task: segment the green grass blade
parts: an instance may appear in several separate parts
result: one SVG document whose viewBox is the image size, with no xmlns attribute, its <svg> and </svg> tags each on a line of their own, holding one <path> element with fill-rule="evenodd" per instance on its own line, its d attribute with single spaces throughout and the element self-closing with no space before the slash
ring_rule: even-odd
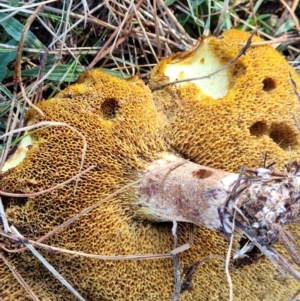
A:
<svg viewBox="0 0 300 301">
<path fill-rule="evenodd" d="M 83 67 L 79 66 L 79 65 L 74 68 L 69 65 L 60 65 L 55 67 L 53 71 L 47 76 L 47 79 L 51 81 L 60 81 L 70 83 L 76 81 L 80 74 L 84 72 L 85 71 Z M 23 70 L 21 71 L 22 76 L 35 77 L 35 79 L 38 75 L 40 70 L 39 68 L 31 68 L 33 69 Z M 126 78 L 126 74 L 125 77 L 121 72 L 108 69 L 104 68 L 99 69 L 109 74 L 116 76 L 120 78 Z M 47 65 L 44 70 L 44 74 L 46 74 L 52 67 L 52 65 Z M 13 75 L 14 71 L 10 71 L 9 70 L 8 75 Z"/>
<path fill-rule="evenodd" d="M 11 37 L 17 41 L 20 41 L 22 33 L 24 26 L 19 21 L 12 17 L 7 19 L 6 19 L 8 15 L 5 13 L 1 13 L 0 11 L 0 24 L 3 28 Z M 25 46 L 29 48 L 44 49 L 46 48 L 34 34 L 30 31 L 28 31 L 28 32 L 25 39 Z"/>
<path fill-rule="evenodd" d="M 7 74 L 7 65 L 15 59 L 16 55 L 16 50 L 6 49 L 0 49 L 0 84 L 6 76 Z M 15 46 L 17 45 L 17 41 L 13 39 L 12 39 L 5 44 Z"/>
</svg>

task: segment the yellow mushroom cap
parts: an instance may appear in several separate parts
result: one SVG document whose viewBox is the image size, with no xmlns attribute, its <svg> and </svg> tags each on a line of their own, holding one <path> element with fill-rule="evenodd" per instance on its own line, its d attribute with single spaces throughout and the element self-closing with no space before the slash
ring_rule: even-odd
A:
<svg viewBox="0 0 300 301">
<path fill-rule="evenodd" d="M 290 158 L 298 159 L 300 154 L 299 133 L 292 116 L 292 112 L 300 117 L 300 106 L 291 83 L 290 73 L 300 88 L 300 81 L 299 77 L 280 54 L 270 46 L 263 45 L 257 46 L 252 45 L 246 50 L 246 54 L 242 56 L 228 68 L 206 79 L 191 81 L 168 86 L 153 92 L 158 110 L 164 113 L 169 125 L 166 136 L 171 146 L 187 158 L 204 165 L 230 171 L 238 171 L 242 165 L 255 168 L 263 166 L 266 152 L 266 163 L 276 162 L 276 168 L 281 169 L 289 162 Z M 211 37 L 203 38 L 193 50 L 183 53 L 179 53 L 162 60 L 154 69 L 151 74 L 150 87 L 153 88 L 163 83 L 200 76 L 208 75 L 223 67 L 236 57 L 249 38 L 250 34 L 236 30 L 229 30 L 221 38 Z M 253 37 L 253 42 L 262 41 L 257 37 Z"/>
<path fill-rule="evenodd" d="M 27 198 L 4 198 L 4 204 L 9 224 L 13 224 L 26 238 L 37 239 L 85 208 L 99 201 L 109 194 L 138 178 L 151 162 L 161 156 L 161 151 L 169 151 L 163 139 L 162 120 L 156 109 L 149 89 L 139 80 L 135 78 L 129 81 L 118 79 L 98 71 L 89 71 L 80 77 L 79 82 L 67 88 L 52 99 L 38 105 L 46 117 L 42 117 L 31 108 L 26 117 L 26 122 L 32 124 L 45 120 L 64 122 L 74 127 L 86 137 L 88 147 L 85 157 L 84 168 L 96 165 L 91 171 L 81 176 L 74 196 L 74 183 L 70 183 L 46 194 Z M 172 225 L 168 223 L 155 224 L 137 219 L 133 210 L 135 191 L 132 189 L 113 198 L 44 242 L 48 244 L 72 250 L 101 255 L 121 255 L 166 253 L 173 249 Z M 87 300 L 121 301 L 126 300 L 167 301 L 174 292 L 173 262 L 171 258 L 151 260 L 123 261 L 101 260 L 39 250 L 46 258 L 74 287 Z M 1 189 L 8 192 L 27 193 L 49 188 L 76 175 L 80 167 L 83 143 L 82 138 L 69 128 L 53 126 L 38 131 L 31 135 L 31 147 L 21 162 L 1 175 L 0 181 Z M 221 234 L 197 226 L 194 235 L 194 243 L 189 250 L 180 254 L 181 271 L 202 259 L 192 279 L 192 289 L 183 293 L 180 300 L 186 301 L 203 300 L 228 300 L 229 290 L 224 268 L 224 261 L 228 248 L 228 243 Z M 297 281 L 284 279 L 276 268 L 264 257 L 255 256 L 244 261 L 231 261 L 230 271 L 233 281 L 235 300 L 284 300 L 299 288 Z M 32 254 L 27 251 L 20 254 L 3 253 L 9 263 L 24 279 L 41 300 L 74 300 L 74 296 L 56 279 L 47 270 Z M 0 260 L 0 299 L 24 301 L 31 299 L 14 278 L 4 262 Z M 177 233 L 180 245 L 189 243 L 190 225 L 180 224 Z M 0 236 L 0 241 L 9 248 L 17 246 Z M 237 236 L 235 246 L 241 247 Z"/>
<path fill-rule="evenodd" d="M 164 143 L 160 136 L 160 125 L 150 91 L 141 80 L 134 78 L 130 80 L 122 80 L 98 71 L 89 71 L 80 77 L 77 83 L 65 89 L 54 98 L 38 104 L 45 116 L 32 109 L 26 114 L 26 124 L 35 124 L 44 120 L 68 123 L 84 135 L 87 141 L 87 151 L 85 155 L 83 169 L 96 165 L 91 171 L 81 176 L 74 196 L 74 181 L 49 193 L 34 197 L 18 199 L 8 198 L 3 200 L 9 225 L 15 225 L 23 235 L 30 239 L 37 239 L 75 214 L 102 199 L 111 193 L 136 179 L 147 163 L 155 159 L 161 151 L 165 150 Z M 172 245 L 168 227 L 157 228 L 146 222 L 132 220 L 134 215 L 131 211 L 131 192 L 125 192 L 82 217 L 79 221 L 64 229 L 45 242 L 60 247 L 93 254 L 112 255 L 121 255 L 161 253 L 168 252 Z M 87 300 L 125 300 L 129 295 L 132 300 L 146 300 L 153 296 L 160 300 L 169 297 L 173 277 L 171 261 L 167 259 L 159 261 L 107 261 L 83 258 L 60 254 L 41 252 L 47 259 Z M 31 135 L 31 146 L 23 160 L 16 161 L 15 166 L 7 165 L 7 171 L 1 175 L 1 190 L 18 193 L 33 193 L 52 187 L 76 175 L 79 171 L 82 156 L 83 142 L 82 137 L 66 126 L 50 126 L 39 130 Z M 28 252 L 17 255 L 7 255 L 9 263 L 14 266 L 36 294 L 43 300 L 75 300 L 71 293 L 43 267 L 35 257 Z M 28 300 L 28 295 L 20 286 L 4 263 L 0 260 L 0 300 Z M 161 270 L 168 271 L 169 277 L 168 285 L 164 288 L 165 279 L 157 279 L 157 273 Z M 153 272 L 149 273 L 149 268 L 153 266 Z M 14 249 L 14 243 L 7 246 Z"/>
</svg>

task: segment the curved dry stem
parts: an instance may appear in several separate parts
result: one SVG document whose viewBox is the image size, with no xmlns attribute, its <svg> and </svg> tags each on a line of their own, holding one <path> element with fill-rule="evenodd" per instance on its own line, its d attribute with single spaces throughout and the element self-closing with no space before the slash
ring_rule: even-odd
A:
<svg viewBox="0 0 300 301">
<path fill-rule="evenodd" d="M 20 244 L 29 244 L 33 246 L 38 248 L 43 249 L 49 252 L 59 252 L 69 254 L 76 256 L 84 257 L 102 260 L 111 260 L 116 261 L 133 260 L 156 259 L 172 258 L 172 257 L 189 249 L 191 244 L 185 244 L 179 247 L 172 249 L 169 253 L 155 254 L 144 254 L 122 255 L 111 255 L 91 254 L 79 251 L 75 251 L 59 247 L 52 246 L 38 242 L 39 241 L 29 240 L 24 237 L 21 238 L 11 233 L 5 233 L 2 231 L 0 231 L 0 235 L 10 239 L 19 243 Z M 7 250 L 4 246 L 0 245 L 0 246 L 5 252 Z M 21 249 L 17 249 L 20 251 L 21 253 Z M 11 254 L 11 250 L 8 250 Z M 18 251 L 13 253 L 19 253 Z"/>
<path fill-rule="evenodd" d="M 84 160 L 87 148 L 87 142 L 85 136 L 79 131 L 74 127 L 68 124 L 63 122 L 47 121 L 43 121 L 36 124 L 31 125 L 23 127 L 22 128 L 13 130 L 1 136 L 0 135 L 0 139 L 4 138 L 4 137 L 12 135 L 12 134 L 31 130 L 36 128 L 54 126 L 62 126 L 66 127 L 70 129 L 81 137 L 83 141 L 83 145 L 81 161 L 80 166 L 78 173 L 76 177 L 76 181 L 74 187 L 74 195 L 75 195 L 80 175 L 81 175 L 84 163 Z"/>
<path fill-rule="evenodd" d="M 36 9 L 33 14 L 29 17 L 26 23 L 22 32 L 21 38 L 19 42 L 16 59 L 15 76 L 14 78 L 15 82 L 14 90 L 17 91 L 17 87 L 18 85 L 21 87 L 22 95 L 30 107 L 34 108 L 41 116 L 44 116 L 44 113 L 39 108 L 35 106 L 27 96 L 26 93 L 22 80 L 21 71 L 21 63 L 23 48 L 25 41 L 25 39 L 31 25 L 41 10 L 43 8 L 44 4 L 40 4 Z"/>
<path fill-rule="evenodd" d="M 53 276 L 59 280 L 67 289 L 71 291 L 74 296 L 79 300 L 81 301 L 85 301 L 85 300 L 72 286 L 53 266 L 49 264 L 47 260 L 37 251 L 35 250 L 33 246 L 26 241 L 23 242 L 26 246 L 38 259 L 49 271 L 49 272 L 53 274 Z M 17 230 L 14 226 L 10 227 L 12 233 L 13 233 L 20 239 L 24 239 L 23 237 Z"/>
<path fill-rule="evenodd" d="M 21 198 L 28 197 L 33 197 L 37 196 L 50 192 L 63 186 L 73 181 L 79 179 L 77 178 L 85 174 L 94 168 L 96 167 L 94 166 L 90 166 L 90 167 L 82 171 L 81 171 L 71 178 L 54 186 L 44 190 L 38 192 L 32 193 L 10 193 L 0 190 L 0 195 L 11 197 Z"/>
<path fill-rule="evenodd" d="M 34 301 L 40 301 L 40 300 L 32 290 L 22 277 L 14 268 L 0 252 L 0 257 L 4 262 L 6 265 L 10 270 L 15 278 L 21 285 L 29 295 Z"/>
</svg>

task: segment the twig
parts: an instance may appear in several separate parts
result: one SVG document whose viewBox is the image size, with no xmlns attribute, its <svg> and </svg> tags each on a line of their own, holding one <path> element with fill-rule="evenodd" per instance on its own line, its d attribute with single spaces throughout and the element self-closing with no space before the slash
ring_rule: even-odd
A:
<svg viewBox="0 0 300 301">
<path fill-rule="evenodd" d="M 229 269 L 230 261 L 234 237 L 235 222 L 236 214 L 236 210 L 235 210 L 233 215 L 233 219 L 232 224 L 230 241 L 226 257 L 225 266 L 225 272 L 226 274 L 229 287 L 229 301 L 233 301 L 233 285 L 232 280 Z"/>
<path fill-rule="evenodd" d="M 289 262 L 276 251 L 268 246 L 264 246 L 259 243 L 256 238 L 251 235 L 247 229 L 240 224 L 237 226 L 242 230 L 244 234 L 251 242 L 254 245 L 260 250 L 262 254 L 264 254 L 283 275 L 287 278 L 288 278 L 286 272 L 293 276 L 296 280 L 300 281 L 300 273 L 293 268 Z"/>
<path fill-rule="evenodd" d="M 292 114 L 292 116 L 296 126 L 298 130 L 299 133 L 300 131 L 300 124 L 296 115 L 293 111 Z"/>
<path fill-rule="evenodd" d="M 38 6 L 34 12 L 28 19 L 23 29 L 20 41 L 19 41 L 16 59 L 15 66 L 15 73 L 14 77 L 15 83 L 14 90 L 17 91 L 18 84 L 20 86 L 22 93 L 22 95 L 28 104 L 36 110 L 42 116 L 44 116 L 44 113 L 39 108 L 35 106 L 27 96 L 26 93 L 25 89 L 23 85 L 21 73 L 21 66 L 22 52 L 26 37 L 26 36 L 31 25 L 44 5 L 43 3 L 42 5 Z"/>
<path fill-rule="evenodd" d="M 291 16 L 294 22 L 296 28 L 299 33 L 300 31 L 300 27 L 298 18 L 295 14 L 293 9 L 289 8 L 291 7 L 285 2 L 286 1 L 280 0 L 281 4 L 287 9 Z M 297 5 L 296 3 L 296 7 L 294 9 L 296 9 Z"/>
<path fill-rule="evenodd" d="M 181 284 L 180 267 L 180 263 L 179 254 L 176 254 L 172 257 L 173 261 L 174 276 L 175 282 L 175 289 L 174 293 L 171 298 L 172 300 L 173 301 L 178 301 L 180 300 Z M 178 247 L 177 246 L 177 239 L 178 241 L 177 234 L 177 222 L 175 221 L 173 221 L 172 233 L 174 240 L 174 248 Z"/>
<path fill-rule="evenodd" d="M 290 78 L 294 91 L 294 92 L 298 99 L 298 100 L 300 104 L 300 93 L 298 92 L 297 85 L 294 79 L 293 78 L 291 72 L 290 74 Z"/>
<path fill-rule="evenodd" d="M 2 7 L 8 7 L 5 9 L 1 9 L 1 12 L 14 12 L 18 13 L 23 12 L 32 14 L 32 11 L 28 11 L 27 9 L 38 7 L 41 4 L 39 3 L 32 3 L 26 4 L 28 3 L 21 5 L 23 6 L 18 7 L 5 4 L 6 3 L 1 2 L 0 5 Z M 46 0 L 48 1 L 43 1 L 43 5 L 50 3 L 56 2 L 58 0 Z"/>
<path fill-rule="evenodd" d="M 1 253 L 0 251 L 0 257 L 4 262 L 10 270 L 15 278 L 21 285 L 26 291 L 34 301 L 40 301 L 40 300 L 36 295 L 31 289 L 29 286 L 22 277 L 13 267 Z"/>
<path fill-rule="evenodd" d="M 91 170 L 97 166 L 91 166 L 88 168 L 80 172 L 71 178 L 54 186 L 44 190 L 38 192 L 30 193 L 10 193 L 0 190 L 0 195 L 6 196 L 19 198 L 26 197 L 34 197 L 50 192 L 63 186 L 73 181 L 79 179 L 77 178 L 87 173 Z M 0 204 L 0 209 L 1 209 L 1 205 Z"/>
<path fill-rule="evenodd" d="M 59 247 L 52 246 L 35 241 L 30 239 L 22 238 L 22 240 L 17 236 L 13 234 L 9 233 L 5 233 L 0 230 L 0 234 L 2 236 L 23 244 L 26 242 L 30 243 L 32 246 L 51 252 L 55 253 L 59 252 L 76 256 L 91 258 L 101 260 L 125 261 L 130 260 L 149 260 L 158 259 L 173 258 L 177 255 L 189 249 L 191 245 L 186 244 L 176 248 L 167 253 L 157 254 L 144 254 L 122 255 L 111 255 L 91 254 L 79 251 L 71 250 Z M 22 248 L 14 250 L 10 250 L 0 244 L 0 248 L 9 253 L 20 253 L 27 249 L 27 247 Z"/>
<path fill-rule="evenodd" d="M 290 38 L 280 37 L 270 40 L 266 41 L 252 42 L 251 45 L 252 46 L 272 45 L 273 44 L 292 42 L 295 42 L 300 40 L 300 37 L 292 37 Z M 237 45 L 242 46 L 246 45 L 244 44 L 246 43 L 240 43 Z"/>
<path fill-rule="evenodd" d="M 59 51 L 57 59 L 60 60 L 62 57 L 62 49 L 65 44 L 66 46 L 66 39 L 68 31 L 69 22 L 71 9 L 72 7 L 73 0 L 70 0 L 68 1 L 67 10 L 64 17 L 65 21 L 64 22 L 64 26 L 63 33 L 64 33 L 62 37 L 62 42 L 60 44 L 60 51 Z M 86 22 L 86 17 L 85 20 Z"/>
<path fill-rule="evenodd" d="M 227 12 L 229 4 L 229 0 L 225 0 L 219 17 L 217 26 L 216 27 L 213 33 L 213 36 L 219 36 L 221 28 L 222 23 L 224 20 L 224 18 Z"/>
<path fill-rule="evenodd" d="M 2 199 L 0 196 L 0 217 L 1 217 L 4 230 L 7 233 L 9 230 L 9 226 L 6 216 L 4 209 L 3 202 L 2 204 Z"/>
<path fill-rule="evenodd" d="M 279 229 L 279 239 L 283 244 L 289 255 L 297 266 L 300 267 L 300 256 L 299 258 L 300 251 L 299 253 L 300 250 L 296 240 L 293 238 L 291 234 L 283 229 Z"/>
<path fill-rule="evenodd" d="M 300 289 L 298 289 L 294 295 L 293 293 L 293 296 L 290 296 L 292 297 L 287 300 L 289 301 L 293 301 L 300 293 Z"/>
<path fill-rule="evenodd" d="M 123 37 L 119 38 L 121 39 L 116 40 L 118 36 L 122 31 L 122 27 L 128 19 L 132 17 L 134 10 L 137 5 L 137 8 L 139 8 L 143 1 L 144 0 L 139 0 L 139 1 L 136 5 L 135 7 L 134 3 L 135 2 L 132 2 L 133 6 L 134 9 L 129 13 L 126 16 L 122 22 L 115 30 L 110 36 L 101 50 L 94 58 L 87 68 L 87 70 L 88 70 L 95 66 L 95 64 L 101 60 L 106 54 L 111 53 L 112 49 L 114 49 L 119 45 L 125 41 L 130 35 L 129 33 L 124 33 Z M 113 41 L 112 47 L 108 47 L 112 41 Z"/>
<path fill-rule="evenodd" d="M 257 9 L 254 7 L 253 0 L 250 0 L 250 3 L 252 15 L 254 22 L 255 27 L 257 30 L 258 26 L 257 22 L 256 13 Z M 258 35 L 259 37 L 259 32 Z"/>
<path fill-rule="evenodd" d="M 8 119 L 6 129 L 7 139 L 4 139 L 5 145 L 3 150 L 1 154 L 0 163 L 0 169 L 1 171 L 5 163 L 7 157 L 10 150 L 10 146 L 12 141 L 13 136 L 10 130 L 8 129 L 12 129 L 14 130 L 16 128 L 18 121 L 17 115 L 18 116 L 20 112 L 20 106 L 18 102 L 16 102 L 16 93 L 14 91 L 14 95 L 12 100 Z M 17 111 L 16 109 L 15 116 L 17 117 L 15 117 L 12 122 L 12 118 L 15 106 L 15 102 L 16 103 Z"/>
<path fill-rule="evenodd" d="M 23 240 L 23 242 L 26 246 L 38 259 L 55 277 L 56 278 L 66 287 L 81 301 L 85 301 L 85 300 L 72 286 L 53 266 L 49 264 L 49 262 L 36 250 L 34 248 L 31 244 L 25 241 L 24 238 L 17 230 L 14 226 L 10 227 L 11 232 L 15 234 L 18 237 Z"/>
<path fill-rule="evenodd" d="M 183 274 L 185 278 L 182 283 L 181 288 L 181 294 L 186 291 L 189 291 L 193 289 L 192 283 L 193 277 L 197 269 L 201 263 L 214 259 L 218 258 L 219 259 L 222 261 L 224 261 L 225 260 L 221 257 L 211 255 L 213 256 L 208 256 L 201 259 L 197 261 L 190 266 L 188 266 L 184 267 L 184 269 Z"/>
<path fill-rule="evenodd" d="M 83 145 L 81 161 L 79 170 L 78 174 L 80 174 L 82 171 L 84 163 L 84 160 L 87 148 L 87 142 L 85 136 L 79 131 L 74 127 L 62 122 L 48 121 L 43 121 L 36 124 L 28 126 L 26 126 L 20 129 L 16 129 L 9 132 L 1 136 L 0 135 L 0 139 L 2 139 L 7 136 L 12 134 L 21 132 L 31 130 L 35 128 L 45 127 L 54 126 L 61 126 L 66 127 L 70 129 L 76 133 L 81 137 L 83 141 Z M 77 178 L 74 187 L 74 195 L 75 195 L 79 179 L 79 175 L 77 175 Z"/>
<path fill-rule="evenodd" d="M 157 0 L 154 0 L 153 3 L 154 20 L 155 30 L 156 37 L 157 43 L 157 49 L 158 57 L 162 57 L 162 53 L 160 37 L 159 32 L 159 19 L 157 15 Z"/>
<path fill-rule="evenodd" d="M 185 39 L 191 46 L 195 41 L 190 37 L 189 36 L 186 31 L 183 27 L 178 21 L 174 15 L 171 11 L 169 7 L 166 5 L 164 0 L 158 0 L 158 7 L 161 7 L 167 15 L 169 18 L 171 22 L 170 27 L 175 29 L 173 30 L 176 32 L 175 28 L 177 29 L 181 36 L 180 37 L 181 43 L 185 43 Z M 185 45 L 186 47 L 186 44 Z"/>
</svg>

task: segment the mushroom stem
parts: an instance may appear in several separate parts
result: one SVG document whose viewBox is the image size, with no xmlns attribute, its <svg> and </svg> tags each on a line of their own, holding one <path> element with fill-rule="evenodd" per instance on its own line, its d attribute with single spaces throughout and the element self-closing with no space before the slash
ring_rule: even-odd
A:
<svg viewBox="0 0 300 301">
<path fill-rule="evenodd" d="M 155 222 L 168 221 L 179 221 L 188 222 L 203 226 L 216 231 L 220 230 L 221 226 L 218 210 L 225 202 L 239 175 L 203 166 L 187 161 L 180 157 L 166 153 L 164 157 L 153 162 L 148 166 L 147 171 L 151 173 L 151 177 L 145 177 L 145 180 L 137 187 L 138 201 L 138 209 L 137 211 L 139 216 Z"/>
<path fill-rule="evenodd" d="M 281 173 L 262 168 L 256 171 L 245 169 L 245 174 L 236 174 L 210 168 L 187 161 L 180 157 L 166 153 L 161 159 L 155 161 L 149 165 L 147 171 L 152 175 L 146 177 L 137 188 L 138 202 L 138 215 L 149 220 L 157 222 L 166 221 L 177 221 L 188 222 L 217 231 L 221 231 L 229 237 L 231 233 L 234 211 L 237 211 L 235 222 L 237 232 L 246 234 L 263 246 L 271 246 L 278 240 L 283 226 L 299 217 L 300 192 L 299 167 L 295 164 L 295 170 L 288 173 Z"/>
</svg>

